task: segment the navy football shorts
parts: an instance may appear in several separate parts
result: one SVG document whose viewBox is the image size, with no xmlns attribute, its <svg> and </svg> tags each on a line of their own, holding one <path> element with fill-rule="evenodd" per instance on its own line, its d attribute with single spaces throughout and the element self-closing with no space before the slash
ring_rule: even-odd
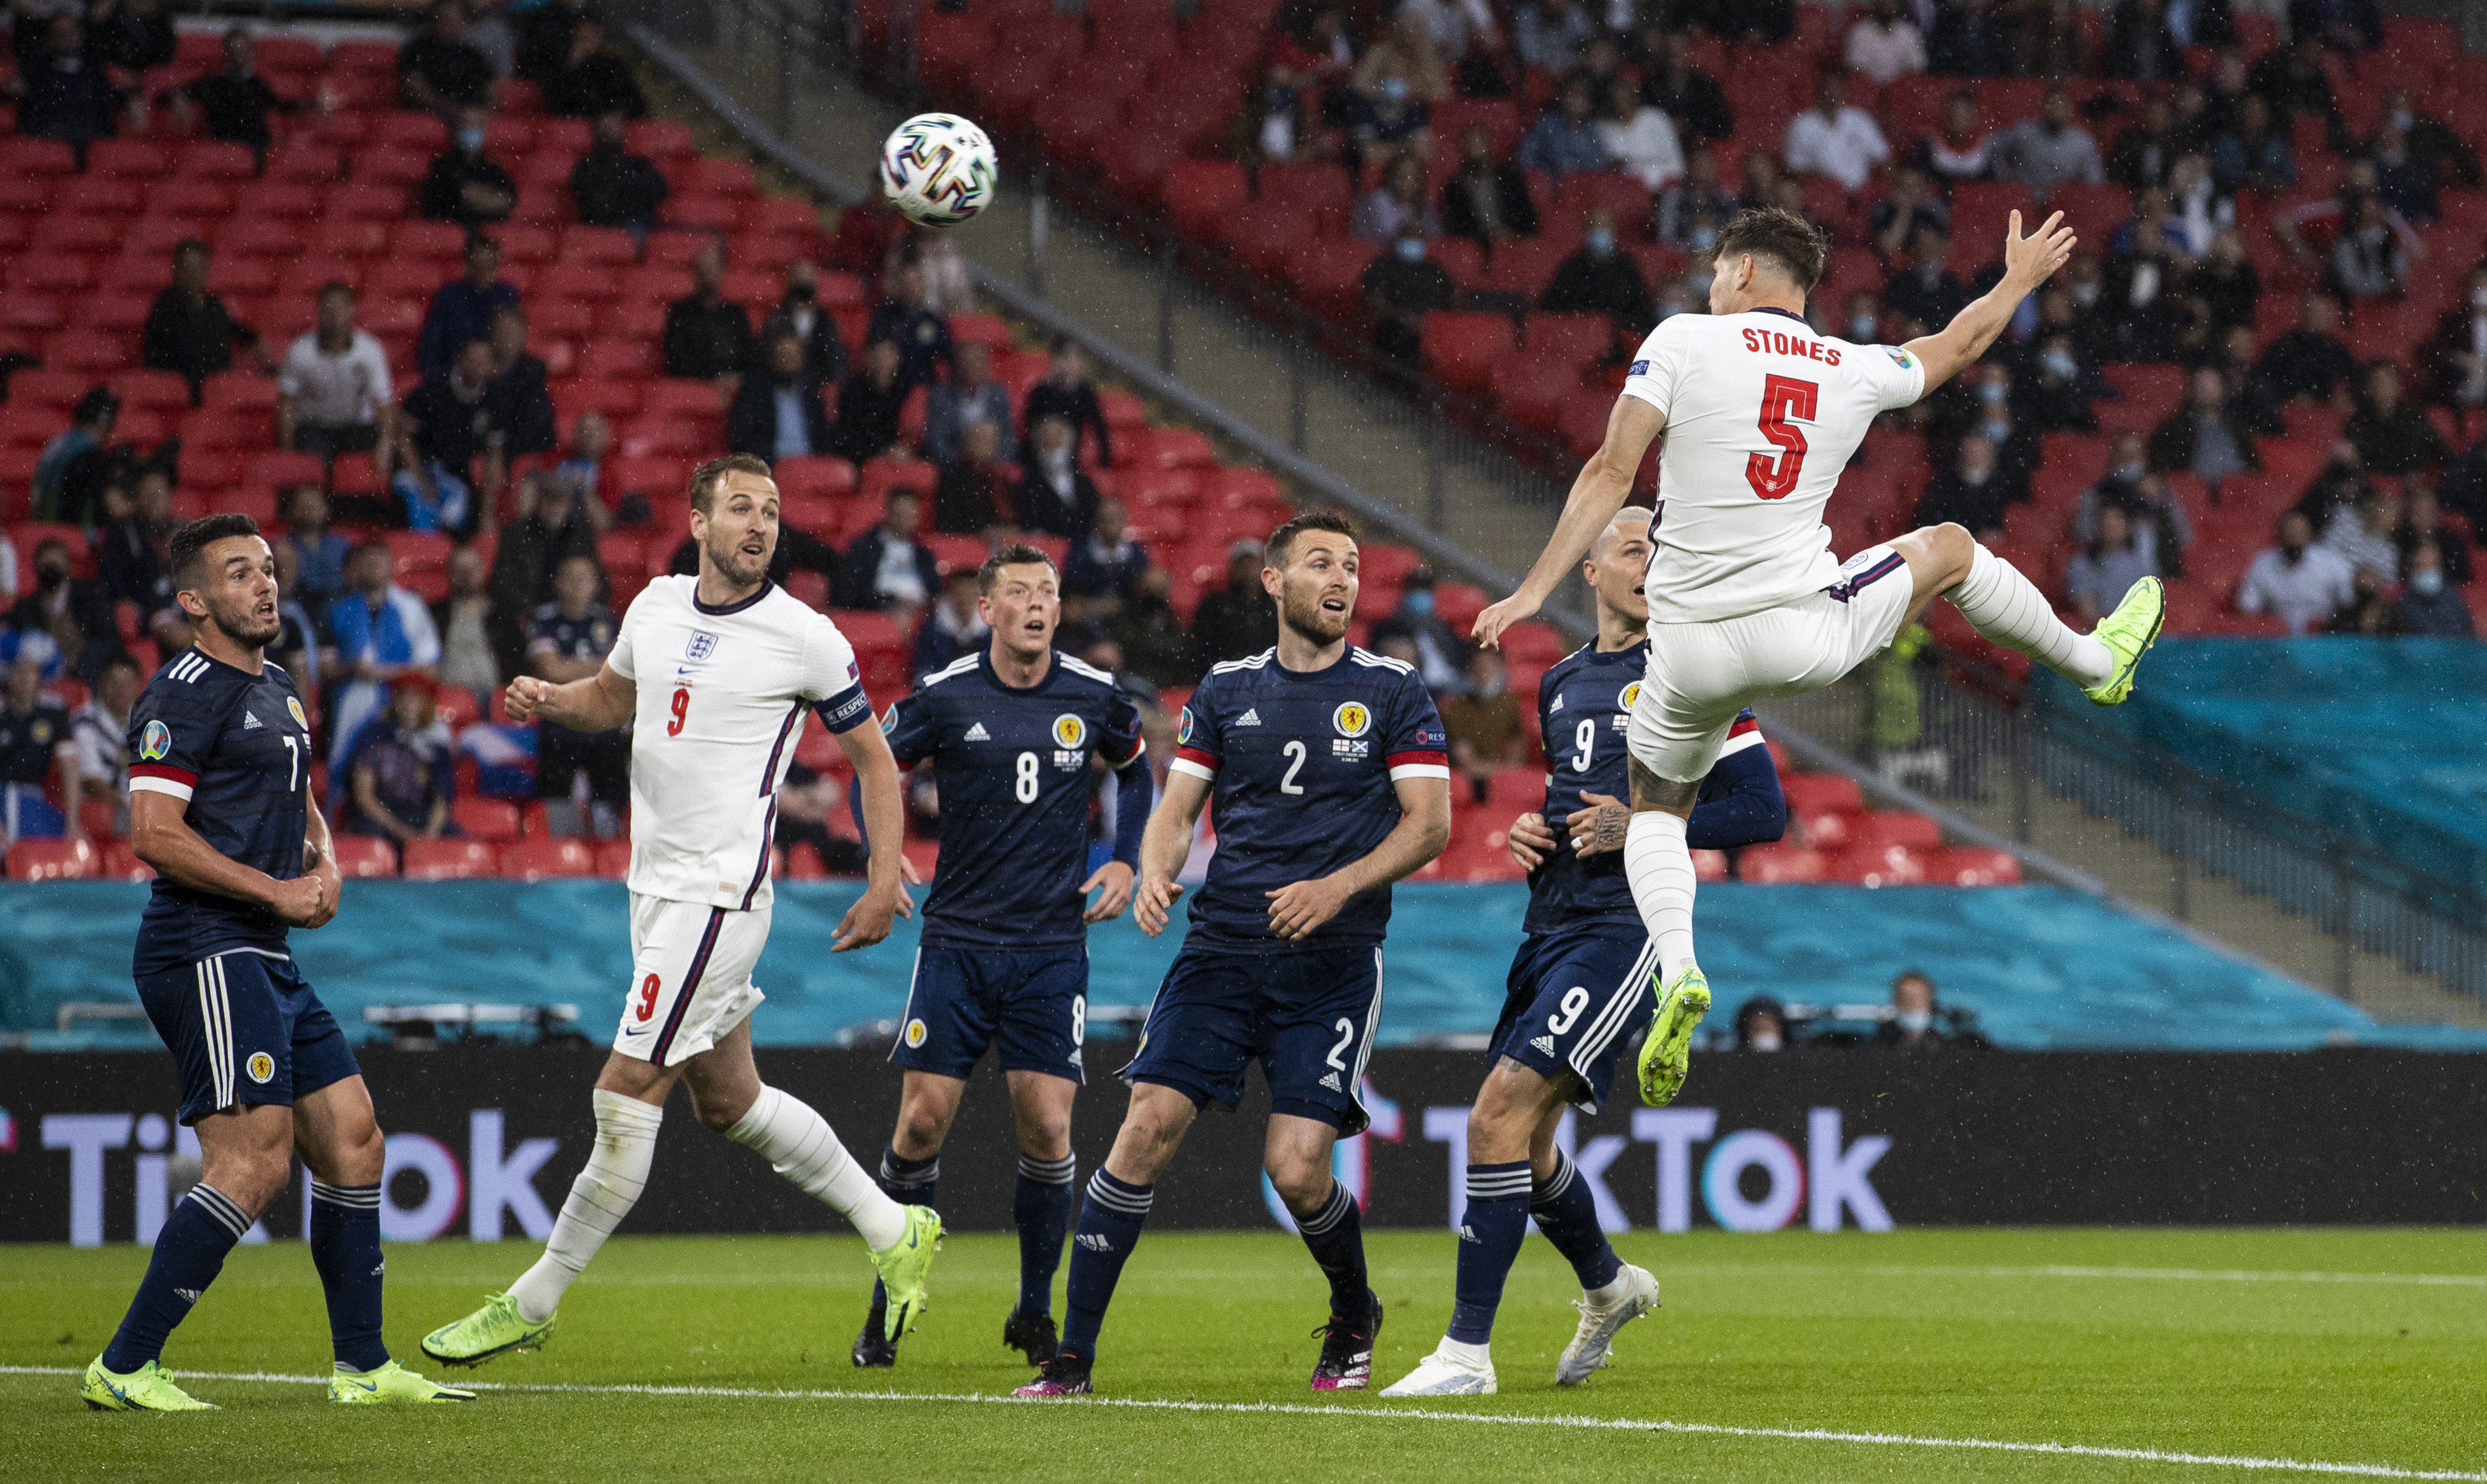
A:
<svg viewBox="0 0 2487 1484">
<path fill-rule="evenodd" d="M 186 1126 L 224 1108 L 256 1105 L 293 1106 L 298 1098 L 360 1073 L 358 1065 L 340 1025 L 288 958 L 272 958 L 249 949 L 236 949 L 196 963 L 138 977 L 135 985 L 152 1023 L 177 1059 L 182 1096 L 179 1118 Z"/>
<path fill-rule="evenodd" d="M 1271 1094 L 1273 1111 L 1328 1123 L 1344 1137 L 1361 1134 L 1371 1120 L 1356 1095 L 1378 1025 L 1382 1000 L 1383 960 L 1380 946 L 1355 946 L 1272 954 L 1242 952 L 1194 939 L 1188 938 L 1156 995 L 1134 1058 L 1120 1074 L 1127 1082 L 1157 1082 L 1231 1112 L 1243 1098 L 1246 1066 L 1257 1059 Z"/>
<path fill-rule="evenodd" d="M 1033 1071 L 1081 1081 L 1088 962 L 1084 942 L 1020 951 L 969 946 L 925 945 L 918 952 L 908 1004 L 890 1059 L 903 1069 L 964 1079 L 990 1046 L 999 1041 L 998 1062 L 1004 1071 Z"/>
<path fill-rule="evenodd" d="M 1618 1052 L 1634 1029 L 1644 1024 L 1656 1006 L 1652 976 L 1657 959 L 1639 923 L 1603 923 L 1526 937 L 1508 973 L 1505 1003 L 1491 1042 L 1492 1056 L 1509 1056 L 1552 1080 L 1572 1073 L 1583 1087 L 1572 1104 L 1593 1114 L 1611 1088 Z"/>
</svg>

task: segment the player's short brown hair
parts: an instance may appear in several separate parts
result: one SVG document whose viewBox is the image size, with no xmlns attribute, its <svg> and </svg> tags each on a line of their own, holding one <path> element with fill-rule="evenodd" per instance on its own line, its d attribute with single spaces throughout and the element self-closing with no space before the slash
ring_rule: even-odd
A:
<svg viewBox="0 0 2487 1484">
<path fill-rule="evenodd" d="M 238 537 L 254 537 L 262 534 L 253 517 L 238 513 L 219 513 L 194 519 L 177 530 L 170 539 L 168 554 L 169 571 L 178 590 L 194 590 L 204 577 L 203 559 L 207 547 L 217 541 Z"/>
<path fill-rule="evenodd" d="M 1801 290 L 1810 292 L 1822 279 L 1830 242 L 1820 229 L 1803 217 L 1782 208 L 1769 207 L 1741 210 L 1719 236 L 1715 257 L 1731 257 L 1747 253 L 1775 263 Z"/>
<path fill-rule="evenodd" d="M 705 462 L 693 473 L 688 488 L 688 494 L 693 510 L 704 516 L 712 514 L 715 494 L 728 473 L 741 472 L 773 479 L 771 467 L 767 462 L 754 455 L 737 453 Z"/>
<path fill-rule="evenodd" d="M 1360 539 L 1357 527 L 1343 514 L 1333 509 L 1300 514 L 1277 526 L 1264 545 L 1264 568 L 1284 571 L 1290 559 L 1292 543 L 1299 534 L 1309 531 L 1324 531 L 1344 535 L 1353 540 Z"/>
<path fill-rule="evenodd" d="M 1007 566 L 1043 564 L 1055 573 L 1057 583 L 1060 575 L 1049 555 L 1040 548 L 1022 543 L 1006 546 L 992 553 L 976 573 L 980 595 L 990 596 L 998 582 L 1001 570 Z"/>
</svg>

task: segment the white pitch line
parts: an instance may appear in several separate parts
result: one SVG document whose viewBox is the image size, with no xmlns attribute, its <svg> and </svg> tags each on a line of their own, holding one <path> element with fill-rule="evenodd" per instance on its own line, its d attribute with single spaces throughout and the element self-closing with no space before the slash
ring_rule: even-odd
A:
<svg viewBox="0 0 2487 1484">
<path fill-rule="evenodd" d="M 1226 1403 L 1094 1396 L 1043 1401 L 982 1393 L 926 1393 L 622 1384 L 458 1383 L 472 1389 L 493 1391 L 802 1401 L 960 1404 L 1138 1410 L 1208 1414 L 1297 1415 L 1362 1420 L 1422 1420 L 1489 1425 L 1564 1428 L 2075 1457 L 2169 1465 L 2359 1477 L 2487 1484 L 2487 1472 L 2409 1469 L 2396 1466 L 2209 1454 L 2082 1444 L 1931 1437 L 1825 1429 L 1799 1429 L 1554 1414 L 1508 1414 L 1379 1406 L 1355 1408 L 1286 1403 Z M 263 1372 L 216 1373 L 184 1370 L 182 1380 L 325 1385 L 329 1377 Z M 80 1368 L 0 1365 L 0 1375 L 69 1377 L 84 1375 Z"/>
<path fill-rule="evenodd" d="M 1735 1276 L 1783 1274 L 1900 1277 L 1924 1276 L 2014 1278 L 2044 1277 L 2255 1283 L 2369 1284 L 2487 1288 L 2487 1275 L 2466 1274 L 2173 1269 L 2071 1265 L 2011 1266 L 1717 1264 L 1709 1265 L 1669 1265 L 1659 1270 L 1665 1274 Z"/>
</svg>

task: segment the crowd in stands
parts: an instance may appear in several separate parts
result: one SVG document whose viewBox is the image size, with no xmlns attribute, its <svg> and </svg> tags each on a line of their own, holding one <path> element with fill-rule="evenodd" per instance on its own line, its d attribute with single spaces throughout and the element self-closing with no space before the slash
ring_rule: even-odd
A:
<svg viewBox="0 0 2487 1484">
<path fill-rule="evenodd" d="M 1833 518 L 1843 551 L 1940 514 L 2006 546 L 2075 613 L 2137 571 L 2172 578 L 2177 630 L 2467 633 L 2487 601 L 2462 583 L 2487 499 L 2487 59 L 2463 58 L 2452 23 L 2382 16 L 2368 0 L 1881 1 L 1845 7 L 1591 0 L 1238 0 L 1179 28 L 1136 6 L 1099 7 L 1084 25 L 1002 0 L 969 0 L 925 17 L 922 72 L 936 94 L 1129 195 L 1161 203 L 1176 227 L 1370 335 L 1376 350 L 1581 454 L 1594 447 L 1632 348 L 1657 319 L 1706 307 L 1707 247 L 1735 210 L 1767 203 L 1798 209 L 1828 229 L 1834 250 L 1810 310 L 1820 331 L 1894 344 L 1939 326 L 1994 278 L 2007 211 L 2066 210 L 2082 238 L 2077 261 L 2015 322 L 1983 368 L 1877 431 Z M 2367 517 L 2336 473 L 2345 456 L 2362 486 L 2390 488 L 2390 562 L 2371 541 L 2345 590 L 2301 549 L 2343 552 Z M 2109 476 L 2110 443 L 2125 431 L 2143 436 L 2139 473 Z M 1132 151 L 1117 118 L 1159 125 L 1169 140 Z M 2289 508 L 2313 528 L 2302 545 L 2277 534 Z M 2408 521 L 2423 495 L 2434 523 Z"/>
</svg>

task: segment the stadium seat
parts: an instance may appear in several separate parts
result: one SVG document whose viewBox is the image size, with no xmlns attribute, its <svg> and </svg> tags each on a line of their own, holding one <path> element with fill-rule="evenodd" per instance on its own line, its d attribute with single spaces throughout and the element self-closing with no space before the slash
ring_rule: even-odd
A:
<svg viewBox="0 0 2487 1484">
<path fill-rule="evenodd" d="M 488 877 L 497 874 L 494 848 L 487 842 L 465 839 L 418 839 L 405 842 L 403 856 L 403 873 L 408 880 L 433 881 Z"/>
<path fill-rule="evenodd" d="M 1471 395 L 1481 395 L 1489 388 L 1494 361 L 1518 350 L 1509 315 L 1490 313 L 1438 312 L 1424 315 L 1419 328 L 1422 362 L 1445 382 Z M 1606 409 L 1600 409 L 1601 425 L 1605 422 Z"/>
<path fill-rule="evenodd" d="M 1820 882 L 1826 878 L 1826 862 L 1820 854 L 1807 848 L 1783 844 L 1774 844 L 1746 848 L 1737 860 L 1737 876 L 1744 882 L 1765 884 Z"/>
<path fill-rule="evenodd" d="M 1933 884 L 1975 886 L 2018 884 L 2022 879 L 2018 859 L 2007 851 L 1970 848 L 1946 850 L 1925 856 L 1923 866 L 1926 881 Z"/>
<path fill-rule="evenodd" d="M 1872 887 L 1919 883 L 1926 880 L 1926 854 L 1900 844 L 1852 846 L 1829 857 L 1825 879 L 1836 882 Z"/>
<path fill-rule="evenodd" d="M 472 839 L 496 843 L 517 839 L 521 833 L 519 810 L 513 802 L 497 798 L 466 797 L 458 798 L 453 805 L 452 819 L 461 833 Z"/>
<path fill-rule="evenodd" d="M 1874 811 L 1854 816 L 1848 823 L 1848 849 L 1853 852 L 1874 850 L 1896 846 L 1918 852 L 1929 853 L 1942 849 L 1941 829 L 1934 820 L 1924 815 L 1906 811 Z"/>
<path fill-rule="evenodd" d="M 58 839 L 22 839 L 7 852 L 6 874 L 11 881 L 28 882 L 88 878 L 96 874 L 98 854 L 88 841 Z"/>
<path fill-rule="evenodd" d="M 608 840 L 596 842 L 593 850 L 594 875 L 617 879 L 628 876 L 630 857 L 630 843 L 627 840 Z"/>
<path fill-rule="evenodd" d="M 574 838 L 520 839 L 501 846 L 498 855 L 500 875 L 532 882 L 550 877 L 591 876 L 597 874 L 595 851 L 590 843 Z"/>
<path fill-rule="evenodd" d="M 352 880 L 395 876 L 398 871 L 398 853 L 394 844 L 386 837 L 340 832 L 332 837 L 333 853 L 342 875 Z"/>
</svg>

